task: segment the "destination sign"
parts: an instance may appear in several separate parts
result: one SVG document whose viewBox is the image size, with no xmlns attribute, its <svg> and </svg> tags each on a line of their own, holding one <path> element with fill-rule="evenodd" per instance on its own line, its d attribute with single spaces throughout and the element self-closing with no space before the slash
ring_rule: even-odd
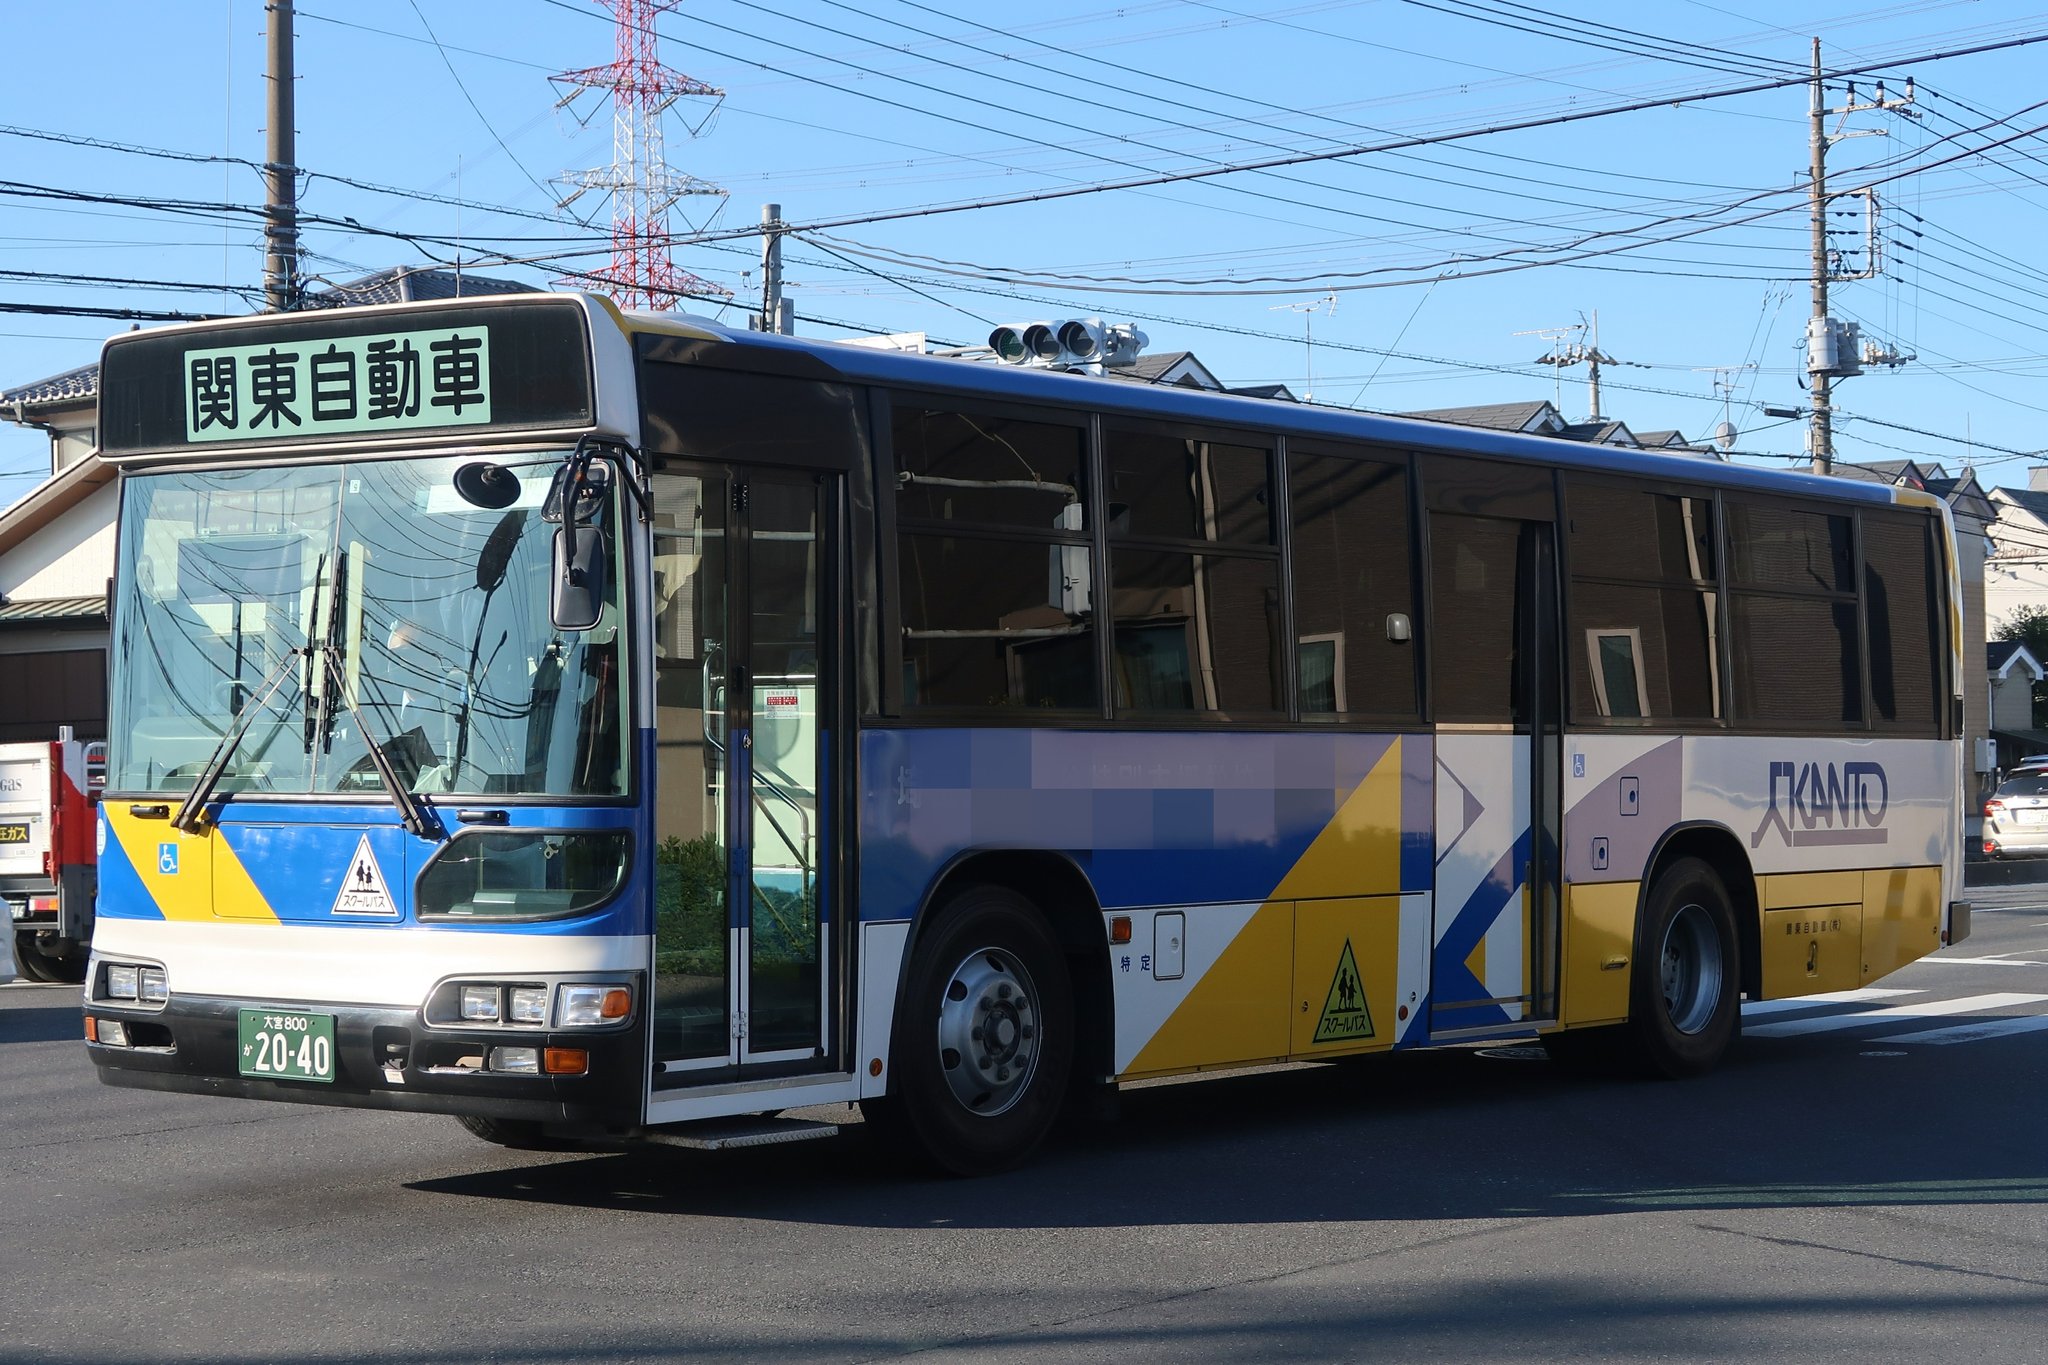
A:
<svg viewBox="0 0 2048 1365">
<path fill-rule="evenodd" d="M 269 436 L 398 430 L 437 426 L 489 424 L 491 413 L 488 327 L 396 333 L 317 342 L 187 350 L 184 355 L 186 439 L 197 442 Z"/>
<path fill-rule="evenodd" d="M 591 348 L 582 305 L 574 298 L 537 296 L 502 303 L 458 303 L 402 309 L 328 309 L 266 316 L 205 327 L 130 333 L 108 342 L 99 378 L 102 453 L 223 449 L 237 446 L 343 442 L 491 431 L 585 428 L 595 424 Z"/>
</svg>

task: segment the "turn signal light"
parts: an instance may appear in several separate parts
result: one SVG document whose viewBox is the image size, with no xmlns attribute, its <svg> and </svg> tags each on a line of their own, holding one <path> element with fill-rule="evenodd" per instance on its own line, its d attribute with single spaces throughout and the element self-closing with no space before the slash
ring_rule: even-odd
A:
<svg viewBox="0 0 2048 1365">
<path fill-rule="evenodd" d="M 1131 917 L 1119 915 L 1112 918 L 1110 929 L 1110 939 L 1113 944 L 1129 944 L 1132 940 L 1133 927 Z"/>
<path fill-rule="evenodd" d="M 589 1055 L 587 1049 L 550 1047 L 544 1050 L 543 1069 L 547 1074 L 564 1075 L 579 1075 L 587 1073 L 589 1068 Z"/>
</svg>

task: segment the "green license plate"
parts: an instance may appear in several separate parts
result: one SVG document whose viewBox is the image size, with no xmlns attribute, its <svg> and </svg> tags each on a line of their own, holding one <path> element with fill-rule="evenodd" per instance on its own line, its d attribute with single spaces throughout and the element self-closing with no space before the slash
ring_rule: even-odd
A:
<svg viewBox="0 0 2048 1365">
<path fill-rule="evenodd" d="M 278 1010 L 240 1009 L 239 1014 L 238 1068 L 241 1076 L 271 1079 L 294 1079 L 332 1083 L 334 1079 L 334 1016 L 323 1014 Z"/>
<path fill-rule="evenodd" d="M 17 844 L 25 844 L 29 842 L 30 832 L 30 824 L 24 821 L 0 822 L 0 845 Z"/>
</svg>

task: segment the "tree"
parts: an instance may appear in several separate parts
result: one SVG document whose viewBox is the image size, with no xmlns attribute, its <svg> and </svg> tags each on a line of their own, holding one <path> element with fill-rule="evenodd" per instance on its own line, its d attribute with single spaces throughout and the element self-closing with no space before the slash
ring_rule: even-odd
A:
<svg viewBox="0 0 2048 1365">
<path fill-rule="evenodd" d="M 2021 643 L 2039 661 L 2048 663 L 2048 606 L 2029 604 L 2020 606 L 2010 615 L 1996 623 L 1996 640 Z M 2048 717 L 2048 680 L 2034 682 L 2032 689 L 2032 720 L 2035 728 L 2043 728 L 2044 717 Z"/>
</svg>

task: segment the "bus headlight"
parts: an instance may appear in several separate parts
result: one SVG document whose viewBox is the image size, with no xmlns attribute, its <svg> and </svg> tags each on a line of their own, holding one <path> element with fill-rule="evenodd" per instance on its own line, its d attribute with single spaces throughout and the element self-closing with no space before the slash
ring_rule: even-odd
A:
<svg viewBox="0 0 2048 1365">
<path fill-rule="evenodd" d="M 167 1001 L 168 995 L 167 975 L 164 969 L 159 967 L 144 967 L 139 970 L 138 985 L 138 995 L 141 1002 L 155 1004 L 161 1004 Z"/>
<path fill-rule="evenodd" d="M 139 1000 L 139 977 L 142 969 L 135 965 L 111 964 L 106 968 L 106 991 L 109 998 L 131 1000 Z"/>
<path fill-rule="evenodd" d="M 544 986 L 513 986 L 510 991 L 508 1019 L 513 1023 L 524 1024 L 545 1024 L 548 993 Z"/>
<path fill-rule="evenodd" d="M 557 1019 L 558 1027 L 595 1026 L 615 1023 L 628 1017 L 632 1009 L 632 994 L 627 986 L 612 983 L 594 984 L 563 984 L 559 989 Z"/>
<path fill-rule="evenodd" d="M 460 992 L 460 1012 L 462 1020 L 476 1022 L 496 1022 L 500 1017 L 499 989 L 494 985 L 463 985 Z"/>
</svg>

